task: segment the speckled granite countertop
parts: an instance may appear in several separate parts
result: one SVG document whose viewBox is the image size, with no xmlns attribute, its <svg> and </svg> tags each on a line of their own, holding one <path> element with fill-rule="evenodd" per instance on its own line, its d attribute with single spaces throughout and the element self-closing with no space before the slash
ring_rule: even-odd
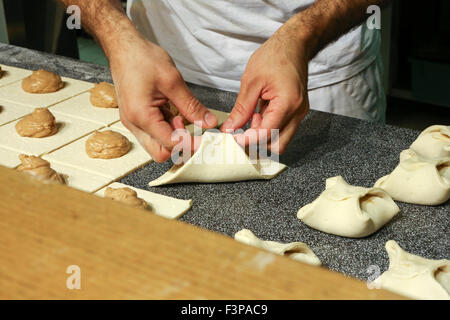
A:
<svg viewBox="0 0 450 320">
<path fill-rule="evenodd" d="M 433 259 L 449 258 L 450 203 L 435 207 L 420 206 L 398 203 L 401 211 L 391 222 L 371 236 L 361 239 L 350 239 L 326 234 L 308 227 L 296 218 L 296 212 L 302 206 L 312 201 L 323 191 L 326 178 L 341 175 L 351 184 L 369 187 L 380 177 L 391 172 L 398 163 L 399 153 L 410 145 L 419 132 L 391 126 L 386 126 L 320 112 L 311 111 L 300 127 L 288 150 L 279 160 L 290 167 L 273 180 L 215 184 L 188 184 L 149 188 L 148 182 L 163 174 L 172 165 L 152 163 L 123 178 L 121 182 L 137 187 L 180 198 L 193 199 L 194 207 L 180 220 L 231 236 L 242 228 L 251 229 L 260 238 L 283 242 L 302 241 L 309 245 L 328 268 L 363 279 L 369 278 L 368 267 L 376 264 L 382 273 L 388 266 L 388 260 L 384 245 L 387 240 L 394 239 L 409 252 Z M 0 44 L 0 63 L 31 69 L 44 68 L 62 75 L 92 82 L 111 81 L 108 69 L 100 66 L 11 46 Z M 193 92 L 206 106 L 229 111 L 233 105 L 236 97 L 234 93 L 226 92 L 194 85 L 190 85 Z"/>
</svg>

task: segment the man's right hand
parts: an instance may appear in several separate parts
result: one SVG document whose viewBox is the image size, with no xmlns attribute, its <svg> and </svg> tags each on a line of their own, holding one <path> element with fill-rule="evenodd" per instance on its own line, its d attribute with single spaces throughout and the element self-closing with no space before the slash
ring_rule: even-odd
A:
<svg viewBox="0 0 450 320">
<path fill-rule="evenodd" d="M 191 122 L 200 121 L 205 128 L 211 128 L 217 126 L 217 118 L 193 96 L 167 52 L 158 46 L 138 36 L 134 41 L 127 41 L 125 49 L 122 44 L 115 50 L 109 51 L 109 58 L 112 75 L 118 96 L 121 121 L 132 132 L 151 155 L 155 161 L 162 162 L 170 158 L 172 148 L 179 142 L 172 140 L 173 129 L 184 128 L 182 117 L 169 118 L 164 107 L 169 100 L 174 104 L 182 115 Z"/>
<path fill-rule="evenodd" d="M 111 72 L 115 85 L 119 103 L 120 116 L 123 123 L 136 137 L 156 162 L 163 162 L 170 158 L 172 149 L 180 142 L 171 140 L 174 129 L 184 128 L 182 117 L 169 118 L 167 108 L 164 107 L 169 100 L 189 122 L 200 122 L 204 128 L 211 128 L 217 125 L 218 119 L 193 96 L 173 62 L 165 50 L 145 39 L 133 25 L 123 11 L 119 0 L 98 0 L 94 1 L 76 0 L 60 0 L 67 5 L 76 5 L 80 7 L 83 26 L 98 39 L 109 61 Z"/>
</svg>

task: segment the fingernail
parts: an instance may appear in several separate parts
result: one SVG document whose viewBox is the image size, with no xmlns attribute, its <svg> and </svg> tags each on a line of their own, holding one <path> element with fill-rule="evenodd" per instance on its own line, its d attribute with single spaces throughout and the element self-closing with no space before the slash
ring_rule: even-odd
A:
<svg viewBox="0 0 450 320">
<path fill-rule="evenodd" d="M 218 121 L 215 115 L 210 112 L 207 112 L 204 117 L 204 119 L 207 125 L 212 127 L 217 125 L 217 121 Z"/>
</svg>

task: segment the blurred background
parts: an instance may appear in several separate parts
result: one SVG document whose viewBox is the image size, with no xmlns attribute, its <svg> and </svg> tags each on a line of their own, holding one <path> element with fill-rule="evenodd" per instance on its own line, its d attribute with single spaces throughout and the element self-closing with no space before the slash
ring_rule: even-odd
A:
<svg viewBox="0 0 450 320">
<path fill-rule="evenodd" d="M 388 103 L 387 110 L 387 124 L 421 130 L 432 124 L 450 124 L 450 0 L 431 0 L 426 2 L 420 1 L 395 0 L 382 12 L 382 52 L 385 71 L 385 85 Z M 65 56 L 96 64 L 107 65 L 107 60 L 101 49 L 91 36 L 82 30 L 68 30 L 65 25 L 67 16 L 63 7 L 56 0 L 0 0 L 0 42 L 6 43 Z"/>
</svg>

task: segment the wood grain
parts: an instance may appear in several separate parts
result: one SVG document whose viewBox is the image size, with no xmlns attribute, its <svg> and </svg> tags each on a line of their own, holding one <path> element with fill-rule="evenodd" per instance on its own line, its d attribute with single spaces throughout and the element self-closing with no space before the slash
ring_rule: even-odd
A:
<svg viewBox="0 0 450 320">
<path fill-rule="evenodd" d="M 59 185 L 42 183 L 34 178 L 0 166 L 0 299 L 396 299 L 401 297 L 383 290 L 369 290 L 365 283 L 325 269 L 310 266 L 239 243 L 228 237 L 177 221 L 167 220 L 140 210 Z M 67 270 L 68 265 L 78 265 L 81 269 L 81 290 L 70 290 L 66 288 Z"/>
</svg>

